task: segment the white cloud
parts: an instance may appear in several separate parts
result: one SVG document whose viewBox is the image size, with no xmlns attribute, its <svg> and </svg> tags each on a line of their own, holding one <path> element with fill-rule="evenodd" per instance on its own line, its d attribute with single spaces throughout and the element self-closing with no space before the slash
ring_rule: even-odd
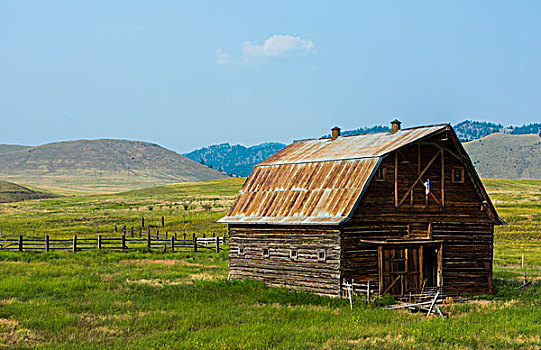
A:
<svg viewBox="0 0 541 350">
<path fill-rule="evenodd" d="M 215 53 L 215 59 L 217 64 L 220 65 L 226 65 L 230 63 L 231 63 L 231 59 L 230 54 L 220 49 L 217 49 Z"/>
<path fill-rule="evenodd" d="M 271 58 L 278 57 L 291 57 L 306 54 L 310 54 L 314 52 L 314 47 L 313 42 L 309 39 L 303 39 L 297 36 L 285 35 L 273 35 L 265 40 L 261 45 L 247 41 L 243 43 L 242 48 L 241 55 L 238 60 L 232 60 L 230 54 L 220 49 L 216 50 L 216 64 L 223 65 L 234 63 L 240 63 L 244 64 L 253 63 L 262 63 Z"/>
</svg>

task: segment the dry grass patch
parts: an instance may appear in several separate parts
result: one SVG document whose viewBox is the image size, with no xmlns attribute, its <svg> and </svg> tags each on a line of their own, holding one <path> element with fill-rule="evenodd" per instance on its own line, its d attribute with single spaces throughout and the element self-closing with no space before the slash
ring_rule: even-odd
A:
<svg viewBox="0 0 541 350">
<path fill-rule="evenodd" d="M 21 326 L 17 321 L 13 320 L 4 319 L 0 319 L 0 347 L 4 348 L 8 348 L 19 347 L 28 348 L 32 347 L 39 342 L 44 339 L 36 333 L 26 328 Z"/>
<path fill-rule="evenodd" d="M 178 279 L 171 281 L 164 280 L 160 279 L 140 279 L 136 280 L 129 280 L 125 281 L 128 283 L 135 284 L 140 284 L 149 285 L 153 287 L 160 288 L 166 286 L 179 285 L 186 284 L 186 280 L 184 279 Z"/>
<path fill-rule="evenodd" d="M 121 260 L 120 263 L 123 264 L 131 264 L 136 265 L 143 266 L 151 264 L 159 264 L 169 266 L 177 265 L 190 266 L 196 266 L 200 267 L 204 266 L 207 268 L 213 268 L 220 267 L 217 265 L 204 265 L 197 263 L 192 263 L 184 260 L 180 260 L 168 259 L 169 260 L 161 259 L 131 259 L 129 260 Z"/>
</svg>

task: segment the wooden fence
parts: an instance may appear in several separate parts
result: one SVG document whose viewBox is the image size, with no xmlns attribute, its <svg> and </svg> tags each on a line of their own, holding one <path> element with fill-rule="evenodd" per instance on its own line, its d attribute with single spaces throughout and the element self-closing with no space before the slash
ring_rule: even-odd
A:
<svg viewBox="0 0 541 350">
<path fill-rule="evenodd" d="M 129 235 L 124 234 L 120 237 L 104 237 L 99 235 L 95 238 L 79 238 L 75 235 L 70 239 L 52 239 L 47 235 L 42 239 L 24 238 L 22 235 L 17 238 L 10 238 L 0 239 L 0 250 L 27 251 L 39 251 L 68 250 L 74 252 L 93 249 L 106 250 L 126 251 L 132 249 L 146 248 L 147 251 L 157 250 L 177 252 L 219 251 L 224 250 L 223 246 L 228 244 L 228 240 L 225 236 L 221 237 L 196 237 L 194 233 L 190 239 L 186 239 L 186 234 L 184 233 L 182 239 L 177 239 L 177 233 L 160 237 L 159 232 L 151 235 L 150 231 L 145 234 L 139 233 L 139 236 L 133 233 Z"/>
</svg>

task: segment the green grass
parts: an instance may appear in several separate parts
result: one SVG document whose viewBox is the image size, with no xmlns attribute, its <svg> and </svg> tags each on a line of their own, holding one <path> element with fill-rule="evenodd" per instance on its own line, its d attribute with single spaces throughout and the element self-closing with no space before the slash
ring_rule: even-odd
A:
<svg viewBox="0 0 541 350">
<path fill-rule="evenodd" d="M 147 348 L 230 349 L 299 348 L 330 349 L 375 348 L 388 349 L 541 348 L 541 308 L 541 252 L 538 209 L 535 202 L 541 181 L 516 181 L 486 180 L 487 189 L 496 203 L 497 210 L 510 225 L 496 228 L 494 251 L 496 295 L 478 297 L 465 304 L 449 304 L 444 308 L 451 316 L 445 320 L 420 314 L 387 310 L 375 304 L 367 305 L 360 299 L 354 299 L 354 309 L 350 310 L 348 301 L 289 290 L 265 287 L 262 283 L 251 281 L 227 281 L 227 253 L 152 253 L 136 252 L 26 253 L 0 252 L 0 345 L 13 348 Z M 61 236 L 92 231 L 94 221 L 102 220 L 104 229 L 114 221 L 138 224 L 141 215 L 152 221 L 165 214 L 171 229 L 182 224 L 183 203 L 188 203 L 187 217 L 194 219 L 189 225 L 200 234 L 208 230 L 210 215 L 202 206 L 211 203 L 216 216 L 223 215 L 242 183 L 242 179 L 225 180 L 175 185 L 118 194 L 61 198 L 0 205 L 0 222 L 9 236 L 19 234 L 18 226 L 40 225 L 50 233 Z M 535 282 L 533 287 L 520 291 L 514 291 L 521 284 L 524 271 Z M 520 262 L 524 251 L 527 265 L 521 269 Z M 204 266 L 205 280 L 201 281 Z"/>
<path fill-rule="evenodd" d="M 221 235 L 226 229 L 225 225 L 216 224 L 215 221 L 224 215 L 235 198 L 244 179 L 233 178 L 229 179 L 200 182 L 192 182 L 161 186 L 116 194 L 67 196 L 58 198 L 24 202 L 0 204 L 0 226 L 2 230 L 2 237 L 16 237 L 21 234 L 25 237 L 42 238 L 47 234 L 53 237 L 70 237 L 76 234 L 80 237 L 96 237 L 96 224 L 101 235 L 119 236 L 113 233 L 115 222 L 119 228 L 124 225 L 137 228 L 141 225 L 141 218 L 145 218 L 145 225 L 153 230 L 195 233 L 198 235 L 215 233 Z M 161 216 L 165 217 L 166 227 L 161 227 Z M 210 217 L 212 212 L 212 222 Z"/>
</svg>

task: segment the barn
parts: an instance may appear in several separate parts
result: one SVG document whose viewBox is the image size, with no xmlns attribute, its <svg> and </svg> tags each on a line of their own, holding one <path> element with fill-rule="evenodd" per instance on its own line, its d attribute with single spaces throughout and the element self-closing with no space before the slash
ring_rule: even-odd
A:
<svg viewBox="0 0 541 350">
<path fill-rule="evenodd" d="M 344 280 L 370 284 L 381 294 L 402 295 L 430 287 L 473 295 L 493 292 L 492 271 L 494 225 L 504 224 L 497 214 L 470 159 L 451 126 L 447 124 L 425 126 L 402 129 L 399 121 L 394 119 L 388 132 L 341 137 L 339 128 L 333 127 L 331 137 L 297 141 L 260 163 L 251 172 L 229 212 L 220 222 L 228 224 L 230 240 L 230 277 L 258 279 L 272 286 L 286 286 L 334 296 L 344 295 Z"/>
</svg>

